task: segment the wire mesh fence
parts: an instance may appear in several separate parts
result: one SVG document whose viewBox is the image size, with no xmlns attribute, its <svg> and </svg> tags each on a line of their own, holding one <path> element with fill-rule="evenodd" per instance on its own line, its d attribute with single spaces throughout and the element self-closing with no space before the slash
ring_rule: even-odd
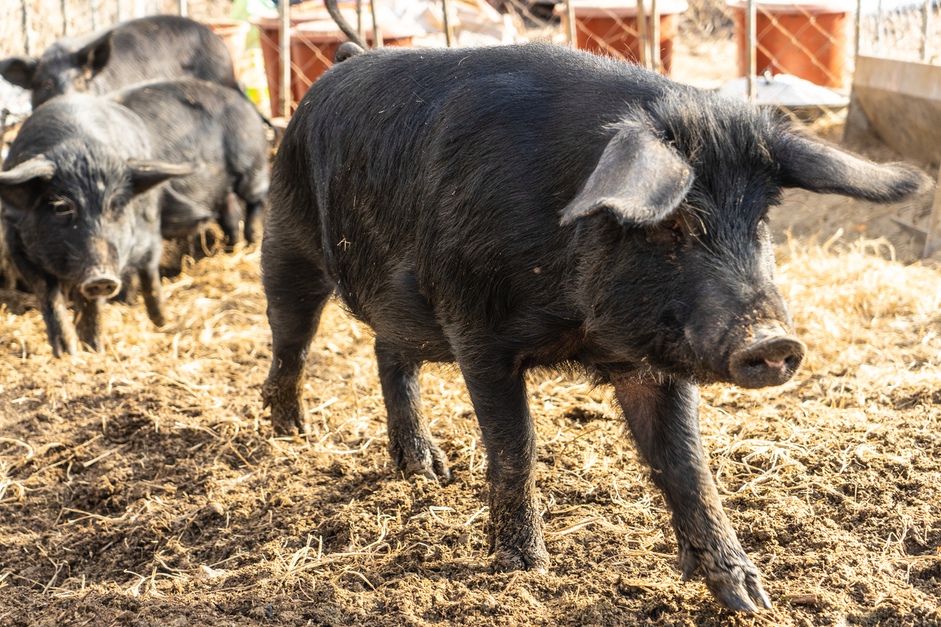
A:
<svg viewBox="0 0 941 627">
<path fill-rule="evenodd" d="M 379 29 L 378 43 L 408 46 L 487 45 L 526 41 L 552 41 L 641 64 L 696 86 L 722 89 L 795 110 L 818 108 L 827 112 L 845 106 L 856 53 L 941 64 L 941 19 L 937 0 L 823 0 L 796 3 L 790 0 L 634 0 L 374 0 L 340 0 L 347 18 L 372 42 L 374 16 Z M 233 0 L 5 0 L 0 11 L 0 57 L 39 53 L 61 36 L 77 37 L 130 18 L 161 13 L 184 14 L 207 23 L 232 17 Z M 254 0 L 255 10 L 245 15 L 258 30 L 258 77 L 270 96 L 270 114 L 289 113 L 316 78 L 332 64 L 333 51 L 344 38 L 318 0 L 288 6 L 289 36 L 281 36 L 282 15 L 273 0 Z M 283 62 L 289 63 L 289 75 L 282 70 Z M 244 47 L 232 51 L 242 56 Z"/>
</svg>

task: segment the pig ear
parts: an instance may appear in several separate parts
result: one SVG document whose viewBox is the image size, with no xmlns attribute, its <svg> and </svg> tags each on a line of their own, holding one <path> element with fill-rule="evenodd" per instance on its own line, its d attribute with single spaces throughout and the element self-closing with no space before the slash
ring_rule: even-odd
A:
<svg viewBox="0 0 941 627">
<path fill-rule="evenodd" d="M 692 184 L 693 174 L 689 164 L 673 149 L 658 138 L 649 130 L 631 124 L 625 126 L 610 140 L 594 170 L 588 178 L 581 190 L 562 212 L 562 225 L 569 224 L 580 218 L 592 215 L 604 209 L 611 211 L 623 225 L 648 225 L 658 223 L 668 216 L 679 206 Z"/>
<path fill-rule="evenodd" d="M 902 200 L 928 188 L 932 181 L 918 169 L 903 163 L 877 164 L 810 137 L 793 133 L 786 133 L 779 138 L 774 147 L 775 157 L 779 163 L 783 186 L 802 188 L 813 192 L 838 194 L 878 202 L 892 202 Z"/>
<path fill-rule="evenodd" d="M 175 164 L 159 161 L 131 160 L 128 163 L 133 194 L 140 194 L 173 177 L 191 174 L 196 170 L 196 164 L 191 163 Z"/>
<path fill-rule="evenodd" d="M 55 173 L 56 165 L 45 157 L 41 155 L 23 162 L 6 171 L 0 172 L 0 199 L 11 206 L 20 209 L 26 209 L 30 204 L 29 199 L 37 193 L 39 185 L 49 181 Z"/>
<path fill-rule="evenodd" d="M 29 56 L 18 56 L 0 60 L 0 75 L 8 82 L 19 87 L 30 90 L 33 77 L 40 61 L 37 58 Z"/>
<path fill-rule="evenodd" d="M 81 68 L 87 79 L 99 73 L 107 64 L 110 58 L 112 46 L 111 39 L 112 33 L 108 32 L 76 52 L 77 65 Z"/>
</svg>

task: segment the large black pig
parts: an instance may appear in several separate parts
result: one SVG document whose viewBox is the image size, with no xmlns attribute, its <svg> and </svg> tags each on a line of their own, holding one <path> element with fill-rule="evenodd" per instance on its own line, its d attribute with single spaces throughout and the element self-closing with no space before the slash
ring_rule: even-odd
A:
<svg viewBox="0 0 941 627">
<path fill-rule="evenodd" d="M 40 57 L 20 56 L 0 60 L 0 75 L 9 82 L 31 91 L 33 108 L 57 95 L 78 92 L 102 94 L 148 80 L 167 79 L 188 76 L 238 89 L 231 56 L 221 39 L 204 25 L 186 18 L 172 15 L 157 15 L 127 21 L 83 37 L 60 39 L 47 48 Z"/>
<path fill-rule="evenodd" d="M 95 350 L 102 350 L 101 304 L 119 292 L 125 272 L 137 272 L 148 315 L 157 327 L 166 323 L 158 269 L 162 247 L 159 184 L 172 177 L 192 173 L 194 164 L 176 164 L 154 159 L 150 139 L 139 116 L 111 100 L 79 94 L 56 98 L 37 109 L 22 125 L 0 174 L 0 213 L 7 252 L 15 268 L 39 300 L 53 354 L 76 353 L 79 340 Z M 74 326 L 68 314 L 68 298 L 74 301 L 76 313 Z"/>
<path fill-rule="evenodd" d="M 108 96 L 139 115 L 149 133 L 155 157 L 176 163 L 193 162 L 200 166 L 190 175 L 173 179 L 163 188 L 161 201 L 162 231 L 165 238 L 188 237 L 205 219 L 214 218 L 220 223 L 227 244 L 234 245 L 239 239 L 243 214 L 239 200 L 245 201 L 244 232 L 248 243 L 254 243 L 256 222 L 268 192 L 269 178 L 266 135 L 263 120 L 251 102 L 237 91 L 209 82 L 192 79 L 180 79 L 143 84 L 122 90 Z"/>
<path fill-rule="evenodd" d="M 277 154 L 262 249 L 262 268 L 273 340 L 272 365 L 262 393 L 277 434 L 304 430 L 306 413 L 301 396 L 304 362 L 324 304 L 335 290 L 353 313 L 373 328 L 392 458 L 402 471 L 448 480 L 446 456 L 434 443 L 420 408 L 418 372 L 424 361 L 457 361 L 468 387 L 487 451 L 492 548 L 497 568 L 548 568 L 534 474 L 536 441 L 523 374 L 532 367 L 574 363 L 612 386 L 638 447 L 671 509 L 683 575 L 701 573 L 714 596 L 727 607 L 748 611 L 771 606 L 758 575 L 724 514 L 701 444 L 698 420 L 699 383 L 721 381 L 752 388 L 785 383 L 797 370 L 806 348 L 793 335 L 788 311 L 773 278 L 774 261 L 766 214 L 789 186 L 879 201 L 904 199 L 927 184 L 924 175 L 904 165 L 876 165 L 815 140 L 773 115 L 616 61 L 555 47 L 533 45 L 477 49 L 372 51 L 344 61 L 317 80 L 300 104 Z"/>
</svg>

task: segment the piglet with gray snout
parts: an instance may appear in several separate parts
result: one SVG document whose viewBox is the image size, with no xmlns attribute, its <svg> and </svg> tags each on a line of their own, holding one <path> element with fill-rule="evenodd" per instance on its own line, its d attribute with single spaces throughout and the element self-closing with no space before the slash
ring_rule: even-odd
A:
<svg viewBox="0 0 941 627">
<path fill-rule="evenodd" d="M 371 326 L 387 415 L 390 453 L 400 470 L 446 481 L 451 477 L 445 455 L 433 440 L 421 410 L 417 373 L 424 361 L 457 361 L 468 387 L 487 451 L 492 553 L 498 569 L 548 569 L 535 481 L 536 438 L 523 377 L 528 368 L 577 363 L 600 382 L 611 384 L 638 447 L 670 509 L 684 577 L 699 572 L 719 603 L 743 612 L 771 606 L 759 577 L 725 516 L 700 440 L 698 383 L 719 381 L 752 388 L 784 384 L 793 376 L 805 353 L 773 277 L 774 258 L 766 214 L 788 187 L 888 202 L 909 197 L 929 185 L 926 176 L 904 164 L 877 165 L 823 143 L 770 113 L 674 82 L 631 65 L 557 47 L 530 45 L 474 49 L 432 50 L 386 49 L 359 54 L 338 64 L 315 83 L 300 104 L 277 153 L 262 249 L 263 277 L 273 338 L 272 366 L 262 392 L 277 433 L 303 432 L 307 413 L 301 396 L 304 362 L 324 304 L 335 290 L 354 314 Z"/>
</svg>

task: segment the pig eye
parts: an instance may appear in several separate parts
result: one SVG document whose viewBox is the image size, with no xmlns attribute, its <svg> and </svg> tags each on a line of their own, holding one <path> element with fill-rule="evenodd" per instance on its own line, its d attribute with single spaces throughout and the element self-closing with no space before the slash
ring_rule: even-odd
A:
<svg viewBox="0 0 941 627">
<path fill-rule="evenodd" d="M 77 210 L 74 204 L 70 201 L 64 198 L 59 197 L 55 197 L 50 200 L 50 204 L 53 208 L 55 215 L 60 217 L 73 216 Z"/>
</svg>

